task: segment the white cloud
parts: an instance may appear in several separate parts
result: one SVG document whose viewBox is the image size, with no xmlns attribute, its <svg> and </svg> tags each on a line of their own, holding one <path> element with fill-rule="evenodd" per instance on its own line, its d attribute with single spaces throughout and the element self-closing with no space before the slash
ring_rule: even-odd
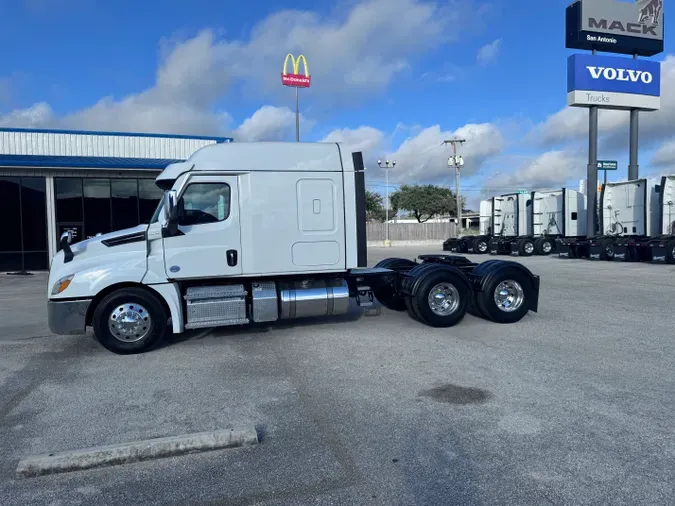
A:
<svg viewBox="0 0 675 506">
<path fill-rule="evenodd" d="M 507 173 L 500 173 L 484 182 L 486 187 L 498 189 L 531 188 L 552 188 L 561 187 L 569 181 L 585 177 L 587 163 L 583 154 L 579 151 L 565 150 L 553 150 L 531 158 L 511 172 Z"/>
<path fill-rule="evenodd" d="M 0 127 L 13 127 L 36 128 L 53 126 L 55 119 L 54 114 L 49 104 L 43 102 L 39 102 L 28 108 L 24 109 L 16 109 L 4 115 L 0 116 Z"/>
<path fill-rule="evenodd" d="M 366 167 L 369 168 L 373 165 L 376 159 L 381 156 L 381 152 L 384 148 L 386 141 L 385 134 L 378 129 L 368 126 L 362 126 L 355 129 L 339 129 L 331 132 L 320 142 L 339 142 L 344 144 L 346 150 L 350 152 L 355 152 L 359 151 L 363 153 Z"/>
<path fill-rule="evenodd" d="M 491 123 L 467 124 L 453 131 L 442 131 L 438 124 L 424 129 L 415 136 L 407 139 L 393 152 L 388 157 L 397 161 L 397 169 L 396 174 L 392 174 L 394 181 L 430 181 L 444 179 L 451 176 L 447 163 L 451 152 L 449 147 L 442 147 L 443 141 L 455 138 L 462 138 L 467 141 L 458 148 L 458 153 L 463 156 L 465 164 L 461 170 L 468 176 L 475 172 L 488 159 L 495 156 L 501 152 L 504 146 L 504 139 L 499 129 Z"/>
<path fill-rule="evenodd" d="M 286 52 L 306 55 L 313 80 L 312 92 L 330 96 L 382 89 L 399 73 L 411 67 L 416 56 L 441 44 L 458 40 L 462 33 L 472 27 L 472 23 L 457 23 L 474 10 L 473 1 L 432 2 L 417 0 L 367 0 L 356 4 L 348 11 L 324 18 L 310 11 L 287 10 L 273 14 L 252 29 L 250 40 L 243 42 L 224 43 L 222 48 L 229 66 L 236 76 L 250 79 L 252 75 L 266 90 L 279 90 L 279 73 Z M 474 17 L 474 25 L 480 22 L 481 14 Z"/>
<path fill-rule="evenodd" d="M 277 95 L 289 91 L 281 86 L 279 76 L 286 52 L 306 54 L 314 84 L 306 94 L 308 102 L 323 97 L 333 104 L 346 97 L 381 90 L 399 73 L 411 67 L 415 57 L 430 49 L 459 38 L 463 31 L 480 22 L 484 12 L 479 8 L 472 24 L 457 24 L 464 14 L 475 10 L 469 1 L 436 2 L 424 0 L 365 0 L 358 3 L 347 3 L 327 17 L 310 11 L 286 10 L 273 13 L 254 26 L 245 41 L 217 38 L 212 30 L 204 30 L 187 41 L 163 40 L 160 45 L 160 60 L 154 85 L 139 93 L 121 97 L 105 96 L 93 105 L 58 117 L 48 103 L 40 103 L 0 116 L 0 124 L 19 127 L 56 127 L 82 129 L 197 134 L 224 134 L 232 131 L 232 119 L 227 112 L 217 110 L 217 106 L 235 81 L 259 96 L 261 90 Z M 260 110 L 236 130 L 248 139 L 283 138 L 289 133 L 289 109 L 268 107 Z M 260 124 L 268 118 L 279 130 Z"/>
<path fill-rule="evenodd" d="M 499 55 L 501 50 L 502 38 L 495 40 L 492 42 L 483 46 L 478 50 L 477 55 L 477 62 L 481 65 L 487 65 L 495 62 Z"/>
<path fill-rule="evenodd" d="M 236 140 L 247 141 L 280 141 L 295 139 L 295 133 L 296 117 L 295 112 L 285 107 L 276 107 L 267 105 L 260 108 L 253 115 L 247 119 L 237 128 L 233 134 Z M 301 139 L 305 136 L 308 130 L 313 126 L 313 122 L 300 115 L 300 131 Z"/>
<path fill-rule="evenodd" d="M 353 130 L 349 129 L 335 130 L 322 140 L 344 142 L 349 150 L 363 152 L 366 166 L 369 170 L 368 175 L 370 179 L 383 177 L 383 170 L 378 169 L 376 159 L 396 160 L 396 168 L 390 171 L 389 177 L 392 183 L 412 183 L 440 181 L 453 176 L 446 163 L 451 152 L 449 147 L 443 147 L 443 141 L 455 138 L 464 138 L 467 142 L 458 148 L 465 161 L 462 173 L 469 175 L 475 172 L 484 162 L 500 153 L 504 145 L 504 139 L 498 127 L 490 123 L 482 124 L 467 124 L 453 131 L 443 131 L 438 124 L 417 131 L 404 140 L 398 147 L 392 147 L 390 137 L 377 129 L 363 126 Z"/>
<path fill-rule="evenodd" d="M 651 164 L 655 166 L 662 167 L 671 166 L 675 172 L 675 140 L 670 140 L 661 145 L 656 151 L 652 157 Z"/>
<path fill-rule="evenodd" d="M 661 65 L 661 108 L 657 111 L 640 113 L 640 144 L 644 145 L 668 139 L 675 135 L 675 55 L 668 55 Z M 552 145 L 586 138 L 588 134 L 588 112 L 586 108 L 567 107 L 551 115 L 542 123 L 535 126 L 530 134 L 530 138 L 544 145 Z M 608 146 L 614 148 L 618 148 L 626 145 L 628 136 L 629 115 L 628 111 L 617 111 L 599 110 L 599 135 L 605 138 Z"/>
</svg>

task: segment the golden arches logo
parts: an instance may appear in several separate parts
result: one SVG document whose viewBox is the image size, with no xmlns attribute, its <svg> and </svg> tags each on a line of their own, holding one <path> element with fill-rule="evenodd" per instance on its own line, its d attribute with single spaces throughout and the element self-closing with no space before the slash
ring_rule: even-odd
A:
<svg viewBox="0 0 675 506">
<path fill-rule="evenodd" d="M 306 58 L 302 54 L 298 56 L 297 61 L 293 54 L 289 53 L 285 58 L 281 76 L 283 85 L 294 87 L 309 87 L 311 83 L 311 78 Z M 292 66 L 292 73 L 287 73 L 289 58 Z M 300 73 L 300 62 L 302 61 L 304 69 L 304 75 Z"/>
</svg>

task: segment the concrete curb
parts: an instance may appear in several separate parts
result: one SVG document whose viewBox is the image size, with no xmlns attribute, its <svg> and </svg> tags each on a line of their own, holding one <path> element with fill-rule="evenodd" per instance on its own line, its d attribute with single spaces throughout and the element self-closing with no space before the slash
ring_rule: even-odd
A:
<svg viewBox="0 0 675 506">
<path fill-rule="evenodd" d="M 240 430 L 234 429 L 174 436 L 92 448 L 25 457 L 19 461 L 16 471 L 17 478 L 25 478 L 94 468 L 111 466 L 205 451 L 253 445 L 259 442 L 256 429 L 252 427 Z"/>
</svg>

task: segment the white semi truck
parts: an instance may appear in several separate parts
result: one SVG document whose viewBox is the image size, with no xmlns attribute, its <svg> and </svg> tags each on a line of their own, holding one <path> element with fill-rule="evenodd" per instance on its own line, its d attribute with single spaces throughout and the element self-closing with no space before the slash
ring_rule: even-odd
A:
<svg viewBox="0 0 675 506">
<path fill-rule="evenodd" d="M 675 176 L 664 176 L 658 181 L 645 178 L 615 183 L 604 184 L 600 193 L 598 235 L 588 239 L 563 239 L 559 241 L 559 255 L 568 258 L 586 258 L 598 260 L 645 261 L 660 263 L 675 263 L 675 210 L 673 204 L 675 197 Z"/>
<path fill-rule="evenodd" d="M 556 239 L 562 237 L 579 239 L 585 236 L 585 213 L 584 196 L 576 191 L 563 188 L 549 191 L 543 190 L 517 194 L 507 194 L 480 202 L 479 235 L 446 240 L 443 246 L 445 251 L 456 251 L 462 253 L 476 253 L 509 254 L 517 256 L 548 255 L 555 251 Z"/>
<path fill-rule="evenodd" d="M 482 254 L 487 253 L 502 254 L 511 252 L 511 241 L 521 234 L 526 234 L 529 229 L 531 216 L 528 211 L 530 194 L 506 194 L 481 202 L 479 209 L 480 213 L 479 220 L 480 230 L 478 236 L 471 235 L 447 239 L 443 244 L 443 249 L 447 251 Z"/>
<path fill-rule="evenodd" d="M 115 353 L 143 352 L 155 346 L 168 332 L 181 333 L 189 329 L 224 326 L 348 313 L 351 299 L 359 306 L 371 306 L 375 299 L 390 309 L 407 312 L 418 321 L 437 328 L 456 325 L 468 311 L 498 323 L 512 323 L 538 308 L 539 278 L 517 262 L 493 260 L 476 265 L 464 257 L 448 255 L 423 255 L 414 260 L 389 258 L 367 269 L 364 168 L 361 153 L 349 153 L 336 143 L 256 143 L 216 144 L 199 149 L 186 162 L 170 164 L 155 180 L 166 193 L 149 224 L 73 243 L 67 232 L 60 239 L 61 249 L 52 260 L 48 288 L 49 327 L 55 334 L 79 334 L 90 326 L 101 344 Z"/>
</svg>

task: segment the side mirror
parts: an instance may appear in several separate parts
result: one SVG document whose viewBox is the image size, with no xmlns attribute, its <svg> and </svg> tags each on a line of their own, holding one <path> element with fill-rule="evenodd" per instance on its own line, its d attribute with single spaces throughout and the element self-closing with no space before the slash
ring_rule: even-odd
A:
<svg viewBox="0 0 675 506">
<path fill-rule="evenodd" d="M 164 216 L 166 225 L 165 228 L 165 236 L 172 237 L 178 232 L 178 199 L 176 190 L 169 190 L 165 192 L 164 199 Z"/>
<path fill-rule="evenodd" d="M 68 230 L 64 232 L 63 232 L 60 238 L 60 243 L 63 247 L 64 244 L 71 244 L 73 239 L 73 234 L 72 230 Z"/>
<path fill-rule="evenodd" d="M 164 193 L 164 218 L 167 223 L 172 221 L 172 218 L 175 219 L 177 210 L 177 190 L 169 190 Z"/>
<path fill-rule="evenodd" d="M 64 263 L 69 263 L 74 257 L 73 250 L 69 247 L 73 239 L 73 234 L 72 230 L 66 230 L 60 237 L 60 241 L 61 248 L 64 253 Z"/>
</svg>

